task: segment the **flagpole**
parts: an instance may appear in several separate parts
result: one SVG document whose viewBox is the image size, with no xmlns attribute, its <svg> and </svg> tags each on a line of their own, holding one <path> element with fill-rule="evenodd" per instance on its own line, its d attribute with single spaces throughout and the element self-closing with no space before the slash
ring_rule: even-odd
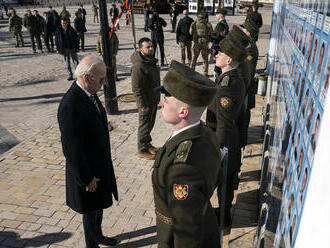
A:
<svg viewBox="0 0 330 248">
<path fill-rule="evenodd" d="M 131 7 L 130 5 L 131 10 L 132 24 L 133 41 L 134 50 L 136 51 L 136 37 L 135 28 L 134 15 L 133 4 L 134 0 L 130 0 L 131 2 Z"/>
</svg>

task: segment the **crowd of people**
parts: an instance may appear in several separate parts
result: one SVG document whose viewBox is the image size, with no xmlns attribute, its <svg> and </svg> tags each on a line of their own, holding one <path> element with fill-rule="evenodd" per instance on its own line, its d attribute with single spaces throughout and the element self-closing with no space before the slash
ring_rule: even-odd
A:
<svg viewBox="0 0 330 248">
<path fill-rule="evenodd" d="M 160 66 L 165 66 L 164 38 L 163 29 L 167 24 L 155 9 L 151 18 L 146 13 L 144 31 L 151 31 L 151 39 L 143 36 L 138 43 L 138 50 L 132 54 L 131 83 L 138 110 L 137 156 L 146 159 L 155 160 L 152 174 L 158 241 L 160 247 L 220 247 L 217 217 L 219 211 L 212 208 L 210 201 L 213 191 L 217 188 L 219 203 L 225 206 L 224 226 L 231 226 L 231 212 L 234 189 L 238 186 L 238 177 L 241 165 L 241 151 L 247 143 L 251 109 L 255 107 L 256 84 L 255 75 L 259 52 L 256 44 L 263 17 L 258 13 L 259 3 L 254 3 L 244 22 L 233 26 L 231 31 L 226 21 L 226 9 L 220 8 L 215 12 L 218 22 L 214 30 L 208 19 L 207 13 L 203 12 L 197 13 L 197 20 L 193 20 L 189 15 L 187 10 L 182 11 L 184 16 L 177 24 L 178 12 L 174 6 L 171 11 L 172 32 L 176 32 L 176 40 L 181 50 L 181 63 L 173 60 L 163 80 L 162 86 L 156 50 L 160 48 Z M 41 34 L 44 39 L 48 52 L 54 52 L 54 36 L 57 51 L 63 55 L 67 64 L 68 80 L 74 80 L 69 58 L 74 61 L 76 79 L 61 101 L 58 112 L 58 118 L 64 155 L 66 159 L 67 191 L 67 204 L 75 211 L 83 214 L 83 224 L 87 247 L 96 247 L 100 244 L 115 245 L 121 241 L 103 236 L 101 228 L 103 209 L 112 205 L 112 195 L 118 201 L 117 187 L 111 157 L 106 112 L 96 94 L 106 82 L 106 68 L 102 60 L 92 54 L 78 62 L 77 51 L 84 50 L 84 34 L 86 30 L 86 11 L 81 5 L 75 14 L 74 29 L 70 24 L 70 13 L 65 9 L 59 14 L 51 8 L 40 17 L 37 10 L 28 11 L 23 20 L 17 16 L 14 9 L 10 10 L 9 26 L 16 39 L 16 47 L 24 43 L 21 33 L 22 26 L 26 27 L 30 34 L 33 52 L 42 51 Z M 173 133 L 161 149 L 152 145 L 152 138 L 150 134 L 154 126 L 159 102 L 163 120 L 173 125 Z M 221 178 L 223 158 L 227 150 L 228 155 L 225 204 L 220 202 L 221 189 L 223 185 Z M 114 59 L 117 54 L 119 42 L 114 31 L 109 41 Z M 209 79 L 208 67 L 210 58 L 215 61 L 215 82 Z M 196 63 L 200 53 L 202 54 L 204 75 L 195 72 Z M 109 12 L 114 23 L 120 13 L 114 4 Z M 98 53 L 103 54 L 102 42 L 99 34 Z M 201 121 L 202 113 L 206 110 L 206 124 Z M 97 6 L 93 5 L 94 17 L 97 16 Z M 164 94 L 162 101 L 159 94 Z"/>
</svg>

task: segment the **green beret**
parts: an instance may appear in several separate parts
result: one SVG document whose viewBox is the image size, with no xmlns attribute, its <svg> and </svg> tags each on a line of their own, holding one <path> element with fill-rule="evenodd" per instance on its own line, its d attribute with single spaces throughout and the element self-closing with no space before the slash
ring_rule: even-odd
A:
<svg viewBox="0 0 330 248">
<path fill-rule="evenodd" d="M 251 39 L 243 32 L 241 28 L 235 25 L 234 25 L 232 29 L 229 33 L 228 35 L 232 36 L 235 39 L 239 42 L 245 47 L 247 47 L 251 41 Z"/>
<path fill-rule="evenodd" d="M 242 26 L 243 27 L 246 29 L 250 32 L 252 36 L 259 33 L 259 29 L 256 23 L 253 18 L 254 17 L 249 17 L 251 18 L 247 18 Z"/>
<path fill-rule="evenodd" d="M 172 60 L 169 71 L 166 74 L 163 80 L 163 86 L 166 91 L 171 95 L 183 102 L 195 106 L 205 106 L 209 105 L 212 101 L 216 93 L 217 89 L 216 85 L 213 81 L 202 75 L 196 72 L 189 67 L 177 61 Z"/>
<path fill-rule="evenodd" d="M 202 12 L 198 12 L 197 14 L 197 18 L 204 18 L 205 16 L 206 15 Z"/>
<path fill-rule="evenodd" d="M 217 13 L 224 14 L 222 15 L 227 15 L 227 10 L 225 8 L 221 8 L 219 7 L 216 12 Z"/>
<path fill-rule="evenodd" d="M 223 39 L 221 40 L 219 44 L 221 51 L 236 61 L 240 63 L 246 59 L 247 55 L 247 51 L 245 47 L 239 43 L 236 39 L 231 36 L 228 36 L 228 35 Z"/>
</svg>

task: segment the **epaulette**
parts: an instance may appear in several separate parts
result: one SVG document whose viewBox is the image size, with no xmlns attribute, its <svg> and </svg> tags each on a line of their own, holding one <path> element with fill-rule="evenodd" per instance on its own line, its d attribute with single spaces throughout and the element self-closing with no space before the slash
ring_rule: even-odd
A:
<svg viewBox="0 0 330 248">
<path fill-rule="evenodd" d="M 220 86 L 223 87 L 228 87 L 229 86 L 230 78 L 229 76 L 225 76 L 224 79 L 223 77 L 220 83 Z"/>
<path fill-rule="evenodd" d="M 182 142 L 179 146 L 176 152 L 175 159 L 174 158 L 174 163 L 185 163 L 188 157 L 189 152 L 192 146 L 192 142 L 191 140 L 187 140 L 183 142 Z"/>
</svg>

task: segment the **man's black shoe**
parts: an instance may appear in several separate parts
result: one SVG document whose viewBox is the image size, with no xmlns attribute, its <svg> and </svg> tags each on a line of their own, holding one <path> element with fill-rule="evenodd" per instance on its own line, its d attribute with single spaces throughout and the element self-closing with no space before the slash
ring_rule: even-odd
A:
<svg viewBox="0 0 330 248">
<path fill-rule="evenodd" d="M 70 76 L 66 79 L 69 81 L 70 81 L 74 80 L 72 76 Z"/>
<path fill-rule="evenodd" d="M 110 246 L 114 246 L 118 245 L 121 241 L 119 239 L 115 238 L 107 237 L 103 236 L 101 240 L 98 241 L 98 244 Z"/>
</svg>

